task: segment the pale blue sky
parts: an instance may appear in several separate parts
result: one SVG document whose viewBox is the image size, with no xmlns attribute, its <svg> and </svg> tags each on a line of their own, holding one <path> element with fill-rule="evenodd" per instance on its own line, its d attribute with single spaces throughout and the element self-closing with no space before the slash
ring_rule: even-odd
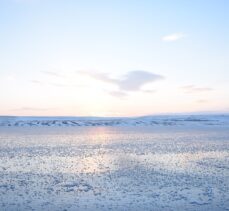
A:
<svg viewBox="0 0 229 211">
<path fill-rule="evenodd" d="M 195 112 L 229 112 L 229 1 L 225 0 L 128 0 L 87 0 L 81 1 L 71 0 L 0 0 L 0 114 L 5 115 L 74 115 L 127 116 L 164 113 Z"/>
</svg>

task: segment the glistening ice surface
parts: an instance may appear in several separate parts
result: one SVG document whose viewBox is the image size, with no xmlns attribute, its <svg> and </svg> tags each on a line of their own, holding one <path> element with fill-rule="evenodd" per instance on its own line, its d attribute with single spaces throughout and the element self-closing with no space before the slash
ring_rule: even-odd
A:
<svg viewBox="0 0 229 211">
<path fill-rule="evenodd" d="M 221 126 L 189 127 L 180 127 L 176 126 L 164 127 L 141 126 L 137 127 L 125 126 L 127 127 L 0 127 L 0 210 L 117 210 L 229 210 L 229 128 Z"/>
</svg>

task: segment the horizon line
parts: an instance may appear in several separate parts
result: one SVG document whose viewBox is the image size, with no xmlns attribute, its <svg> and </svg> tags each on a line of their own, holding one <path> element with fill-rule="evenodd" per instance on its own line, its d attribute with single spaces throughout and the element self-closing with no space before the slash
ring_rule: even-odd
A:
<svg viewBox="0 0 229 211">
<path fill-rule="evenodd" d="M 52 117 L 61 118 L 138 118 L 152 116 L 188 116 L 186 115 L 195 116 L 204 116 L 225 115 L 229 115 L 229 112 L 185 112 L 181 113 L 171 113 L 153 114 L 140 115 L 132 116 L 85 116 L 87 115 L 83 116 L 67 115 L 46 115 L 0 115 L 0 118 L 8 117 L 10 118 L 17 117 L 34 118 L 32 117 L 45 118 L 54 118 Z"/>
</svg>

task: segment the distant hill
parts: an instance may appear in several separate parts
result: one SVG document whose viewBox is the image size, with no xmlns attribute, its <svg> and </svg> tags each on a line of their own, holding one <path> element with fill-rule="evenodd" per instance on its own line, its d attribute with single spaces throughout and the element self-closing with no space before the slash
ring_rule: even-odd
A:
<svg viewBox="0 0 229 211">
<path fill-rule="evenodd" d="M 17 126 L 19 127 L 24 126 L 79 126 L 77 127 L 84 126 L 196 126 L 218 126 L 222 125 L 229 126 L 229 114 L 222 114 L 220 115 L 160 115 L 154 116 L 132 117 L 62 117 L 64 116 L 58 117 L 49 116 L 37 117 L 31 116 L 27 117 L 7 116 L 0 116 L 0 126 L 4 127 Z"/>
</svg>

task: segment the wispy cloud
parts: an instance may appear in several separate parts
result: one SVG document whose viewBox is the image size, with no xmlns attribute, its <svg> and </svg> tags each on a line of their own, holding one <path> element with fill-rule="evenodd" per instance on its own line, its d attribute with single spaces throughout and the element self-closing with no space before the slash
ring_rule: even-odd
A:
<svg viewBox="0 0 229 211">
<path fill-rule="evenodd" d="M 11 111 L 46 111 L 54 109 L 52 108 L 45 108 L 31 107 L 19 107 L 21 108 L 11 109 Z"/>
<path fill-rule="evenodd" d="M 208 101 L 204 99 L 200 99 L 195 102 L 203 104 L 201 103 L 207 103 Z"/>
<path fill-rule="evenodd" d="M 189 86 L 184 86 L 180 88 L 182 89 L 187 93 L 193 93 L 206 92 L 211 91 L 214 89 L 207 87 L 197 87 L 193 85 L 187 85 Z"/>
<path fill-rule="evenodd" d="M 39 80 L 35 79 L 29 80 L 29 82 L 39 85 L 46 85 L 58 87 L 84 87 L 84 85 L 82 84 L 74 84 L 74 82 L 68 82 L 70 81 L 66 80 L 67 76 L 64 76 L 64 75 L 53 72 L 45 71 L 40 71 L 43 73 L 51 76 L 52 77 L 60 77 L 65 79 L 61 80 L 58 80 L 61 82 L 54 82 L 57 80 Z"/>
<path fill-rule="evenodd" d="M 66 76 L 57 72 L 49 71 L 40 71 L 41 73 L 52 76 L 58 77 L 65 78 Z"/>
<path fill-rule="evenodd" d="M 155 93 L 157 91 L 155 90 L 142 90 L 142 92 L 152 94 L 150 93 Z"/>
<path fill-rule="evenodd" d="M 42 85 L 48 85 L 58 87 L 70 87 L 73 85 L 64 84 L 60 83 L 46 82 L 41 81 L 37 80 L 30 80 L 30 82 L 35 84 Z"/>
<path fill-rule="evenodd" d="M 173 42 L 181 39 L 186 36 L 184 33 L 172 33 L 174 34 L 170 34 L 162 37 L 162 41 L 169 42 Z"/>
<path fill-rule="evenodd" d="M 41 81 L 37 80 L 30 80 L 30 82 L 41 85 L 45 84 Z"/>
<path fill-rule="evenodd" d="M 108 83 L 114 84 L 118 87 L 119 91 L 115 91 L 109 92 L 112 96 L 122 96 L 122 97 L 127 95 L 127 92 L 139 91 L 143 91 L 141 89 L 145 84 L 157 81 L 163 79 L 164 79 L 164 77 L 160 75 L 156 74 L 146 71 L 141 70 L 137 70 L 135 71 L 131 71 L 122 76 L 118 78 L 114 78 L 109 75 L 105 73 L 98 73 L 92 72 L 94 73 L 88 72 L 83 72 L 81 73 L 86 74 L 95 79 L 101 81 Z"/>
<path fill-rule="evenodd" d="M 109 74 L 108 73 L 104 73 L 85 71 L 77 71 L 77 73 L 83 75 L 81 74 L 86 75 L 98 81 L 115 85 L 118 88 L 114 90 L 106 90 L 104 91 L 114 97 L 123 98 L 127 96 L 129 92 L 133 92 L 140 91 L 144 93 L 152 93 L 156 91 L 154 90 L 145 90 L 141 88 L 146 84 L 160 80 L 164 79 L 165 78 L 161 75 L 155 74 L 151 72 L 140 70 L 135 70 L 137 71 L 132 71 L 128 72 L 125 74 L 118 77 L 113 77 Z M 60 82 L 57 82 L 54 80 L 49 81 L 45 80 L 40 80 L 34 79 L 29 82 L 39 85 L 43 86 L 44 85 L 59 87 L 86 87 L 86 85 L 78 85 L 71 83 L 65 81 L 67 80 L 60 80 Z M 42 73 L 50 76 L 51 77 L 67 77 L 63 75 L 55 72 L 49 71 L 41 71 Z"/>
<path fill-rule="evenodd" d="M 87 75 L 97 80 L 110 83 L 115 83 L 119 80 L 111 78 L 109 75 L 110 74 L 104 73 L 91 72 L 87 71 L 78 71 L 78 73 L 82 74 Z"/>
<path fill-rule="evenodd" d="M 110 95 L 115 97 L 122 98 L 126 97 L 128 94 L 126 92 L 120 91 L 112 91 L 107 93 L 111 94 Z"/>
</svg>

